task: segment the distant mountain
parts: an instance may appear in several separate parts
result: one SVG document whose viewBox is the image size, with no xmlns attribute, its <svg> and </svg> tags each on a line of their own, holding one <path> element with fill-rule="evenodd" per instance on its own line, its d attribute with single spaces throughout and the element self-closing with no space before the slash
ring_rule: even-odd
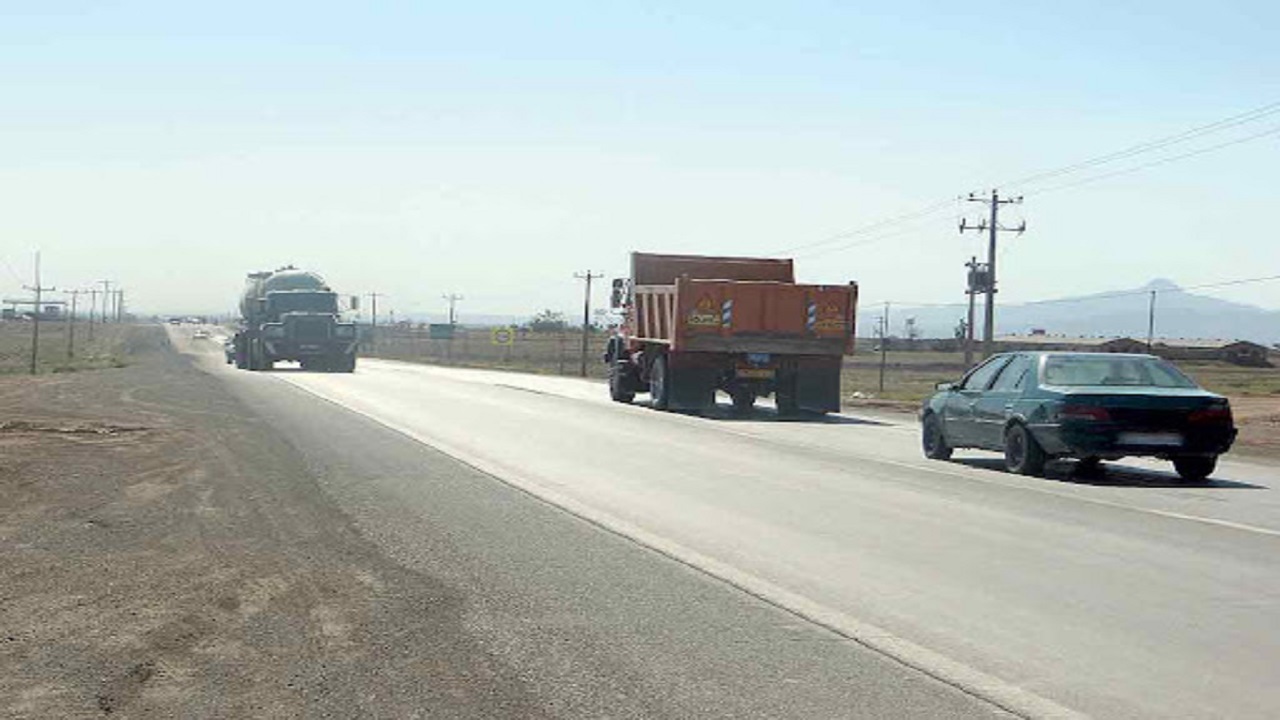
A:
<svg viewBox="0 0 1280 720">
<path fill-rule="evenodd" d="M 996 329 L 998 335 L 1025 334 L 1037 328 L 1056 335 L 1146 338 L 1147 333 L 1149 293 L 1156 290 L 1155 335 L 1163 338 L 1244 339 L 1269 345 L 1280 342 L 1280 312 L 1183 291 L 1176 284 L 1164 279 L 1158 279 L 1130 292 L 1112 292 L 1018 305 L 997 305 Z M 904 322 L 914 316 L 922 337 L 951 337 L 957 324 L 965 316 L 965 307 L 892 307 L 890 335 L 905 336 Z M 880 315 L 878 309 L 866 308 L 859 315 L 859 336 L 871 336 Z M 982 297 L 978 301 L 976 330 L 982 332 Z"/>
</svg>

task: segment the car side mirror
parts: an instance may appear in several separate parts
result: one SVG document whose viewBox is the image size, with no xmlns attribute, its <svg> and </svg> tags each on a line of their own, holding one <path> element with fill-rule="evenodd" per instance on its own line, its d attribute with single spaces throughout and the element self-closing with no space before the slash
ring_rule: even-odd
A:
<svg viewBox="0 0 1280 720">
<path fill-rule="evenodd" d="M 950 382 L 940 382 L 936 384 L 935 389 L 938 391 L 952 391 L 957 389 L 956 383 Z"/>
</svg>

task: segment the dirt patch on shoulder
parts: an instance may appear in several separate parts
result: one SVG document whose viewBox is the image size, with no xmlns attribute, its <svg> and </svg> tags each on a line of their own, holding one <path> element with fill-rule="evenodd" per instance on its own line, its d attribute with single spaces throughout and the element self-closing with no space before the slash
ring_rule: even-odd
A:
<svg viewBox="0 0 1280 720">
<path fill-rule="evenodd" d="M 2 717 L 233 717 L 374 716 L 542 717 L 518 677 L 473 640 L 462 621 L 466 598 L 444 583 L 405 569 L 379 553 L 328 500 L 293 449 L 209 378 L 172 353 L 158 352 L 134 367 L 71 375 L 3 379 L 0 386 L 0 711 Z"/>
</svg>

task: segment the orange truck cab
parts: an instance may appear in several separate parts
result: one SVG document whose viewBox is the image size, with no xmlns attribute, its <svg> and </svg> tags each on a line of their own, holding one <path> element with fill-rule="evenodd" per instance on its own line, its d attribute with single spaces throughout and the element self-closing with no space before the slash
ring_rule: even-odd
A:
<svg viewBox="0 0 1280 720">
<path fill-rule="evenodd" d="M 838 411 L 840 407 L 840 374 L 844 356 L 853 350 L 858 285 L 797 285 L 791 260 L 631 253 L 631 277 L 613 280 L 612 306 L 625 312 L 619 333 L 610 340 L 604 358 L 609 365 L 610 394 L 616 402 L 631 402 L 638 392 L 649 392 L 653 406 L 662 409 L 701 410 L 714 405 L 717 389 L 728 393 L 737 412 L 749 412 L 757 397 L 774 395 L 779 414 Z"/>
</svg>

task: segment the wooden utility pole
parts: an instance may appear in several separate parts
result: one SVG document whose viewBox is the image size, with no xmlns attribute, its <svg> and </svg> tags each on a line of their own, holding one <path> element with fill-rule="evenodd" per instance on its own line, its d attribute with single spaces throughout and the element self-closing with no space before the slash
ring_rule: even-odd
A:
<svg viewBox="0 0 1280 720">
<path fill-rule="evenodd" d="M 590 322 L 591 288 L 593 279 L 601 278 L 604 274 L 594 274 L 589 270 L 583 273 L 575 273 L 574 277 L 585 281 L 583 322 L 582 331 L 582 340 L 580 364 L 580 377 L 587 377 L 587 364 L 589 348 Z"/>
<path fill-rule="evenodd" d="M 1150 291 L 1149 302 L 1149 308 L 1148 329 L 1146 347 L 1149 353 L 1152 349 L 1153 345 L 1155 310 L 1157 291 L 1154 289 Z"/>
<path fill-rule="evenodd" d="M 968 307 L 964 343 L 964 363 L 967 371 L 973 364 L 975 310 L 976 294 L 980 292 L 984 284 L 981 273 L 981 265 L 977 262 L 976 257 L 972 257 L 966 265 L 968 269 L 966 293 L 968 297 Z"/>
<path fill-rule="evenodd" d="M 89 312 L 88 333 L 88 341 L 92 342 L 94 338 L 94 318 L 97 307 L 97 297 L 98 291 L 92 288 L 84 292 L 89 292 L 91 300 L 91 304 Z"/>
<path fill-rule="evenodd" d="M 989 207 L 989 219 L 982 220 L 976 225 L 968 225 L 966 220 L 962 218 L 959 229 L 962 234 L 967 231 L 988 232 L 987 284 L 983 290 L 986 296 L 984 324 L 984 357 L 990 357 L 994 352 L 994 325 L 996 282 L 996 258 L 997 236 L 999 232 L 1015 232 L 1021 235 L 1027 228 L 1024 220 L 1018 227 L 1001 227 L 998 222 L 998 213 L 1001 205 L 1010 204 L 1019 204 L 1023 201 L 1021 196 L 1014 198 L 1001 198 L 996 190 L 992 189 L 990 198 L 982 197 L 970 192 L 968 201 L 986 203 Z"/>
<path fill-rule="evenodd" d="M 456 325 L 456 303 L 464 299 L 462 295 L 455 293 L 450 293 L 441 296 L 448 304 L 448 322 L 450 326 Z"/>
<path fill-rule="evenodd" d="M 34 286 L 23 286 L 34 293 L 33 331 L 32 336 L 32 346 L 30 362 L 30 375 L 38 374 L 38 358 L 40 319 L 42 311 L 42 292 L 57 290 L 53 287 L 43 287 L 41 283 L 40 254 L 38 250 L 35 255 L 34 274 Z"/>
<path fill-rule="evenodd" d="M 889 339 L 889 328 L 890 306 L 890 302 L 885 302 L 884 312 L 881 318 L 880 341 L 881 359 L 879 371 L 879 392 L 883 393 L 885 388 L 885 377 L 887 362 L 887 354 Z"/>
<path fill-rule="evenodd" d="M 376 345 L 377 335 L 377 318 L 378 314 L 377 303 L 379 297 L 385 297 L 385 293 L 371 292 L 367 294 L 371 301 L 371 327 L 369 339 L 370 345 Z"/>
<path fill-rule="evenodd" d="M 111 305 L 111 292 L 110 288 L 112 281 L 108 280 L 102 280 L 98 282 L 103 286 L 102 295 L 103 300 L 102 307 L 101 319 L 104 325 L 109 321 L 110 314 L 109 309 Z"/>
<path fill-rule="evenodd" d="M 70 311 L 67 316 L 68 332 L 67 355 L 68 360 L 73 359 L 74 355 L 75 322 L 76 318 L 78 295 L 86 292 L 85 290 L 78 290 L 63 291 L 71 296 Z"/>
</svg>

